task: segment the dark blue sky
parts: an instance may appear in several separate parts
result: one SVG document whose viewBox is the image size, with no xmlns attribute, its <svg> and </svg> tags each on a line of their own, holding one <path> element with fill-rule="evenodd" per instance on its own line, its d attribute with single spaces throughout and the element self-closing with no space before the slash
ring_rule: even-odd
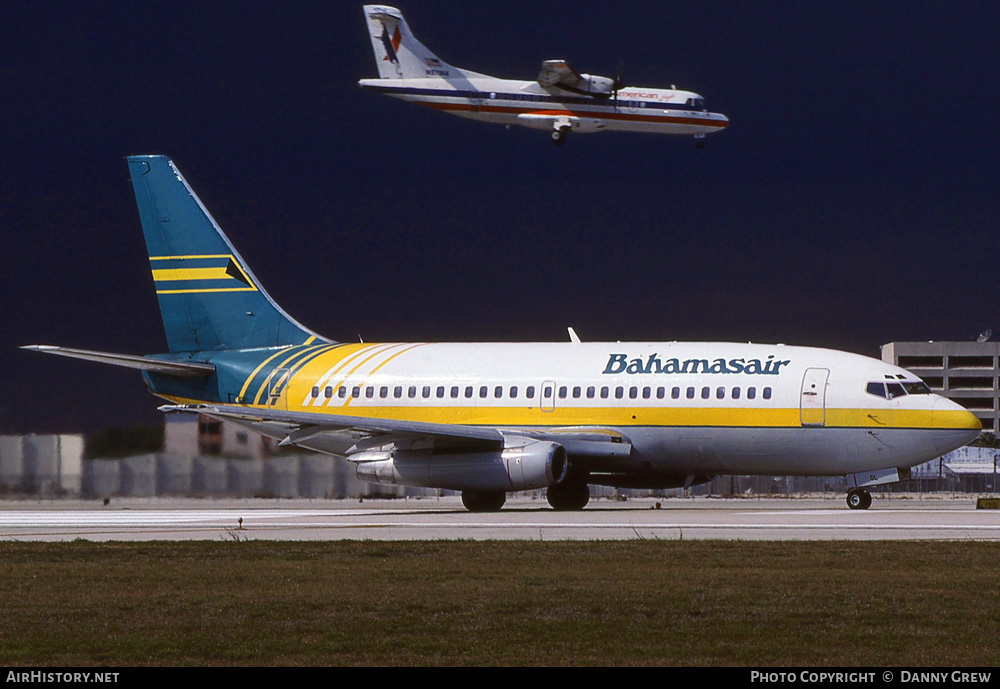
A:
<svg viewBox="0 0 1000 689">
<path fill-rule="evenodd" d="M 968 340 L 989 326 L 1000 331 L 1000 172 L 1000 10 L 986 2 L 476 2 L 436 0 L 401 4 L 412 29 L 425 44 L 450 63 L 496 76 L 531 79 L 544 59 L 566 58 L 580 71 L 612 75 L 621 59 L 628 84 L 693 89 L 733 122 L 698 151 L 690 138 L 628 134 L 577 135 L 556 149 L 542 132 L 467 121 L 360 90 L 356 80 L 377 75 L 360 3 L 19 3 L 7 8 L 0 32 L 3 78 L 0 201 L 4 254 L 0 356 L 9 391 L 0 405 L 0 432 L 84 431 L 160 418 L 136 373 L 18 351 L 20 344 L 43 343 L 135 353 L 159 352 L 165 345 L 124 155 L 158 153 L 171 156 L 275 299 L 305 325 L 338 340 L 564 340 L 568 324 L 587 340 L 732 340 L 822 345 L 878 356 L 880 344 L 893 340 Z"/>
</svg>

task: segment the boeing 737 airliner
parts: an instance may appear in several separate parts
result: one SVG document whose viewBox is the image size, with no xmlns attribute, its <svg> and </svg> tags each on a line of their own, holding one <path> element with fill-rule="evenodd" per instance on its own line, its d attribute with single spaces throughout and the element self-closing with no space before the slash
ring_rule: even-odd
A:
<svg viewBox="0 0 1000 689">
<path fill-rule="evenodd" d="M 128 162 L 167 341 L 167 353 L 137 356 L 37 345 L 29 349 L 139 369 L 152 393 L 171 402 L 164 411 L 202 414 L 236 424 L 295 446 L 348 459 L 364 481 L 458 490 L 469 510 L 499 510 L 508 492 L 546 488 L 549 504 L 559 510 L 584 508 L 589 499 L 589 485 L 660 488 L 689 486 L 723 474 L 844 475 L 852 488 L 846 498 L 851 508 L 868 508 L 872 497 L 865 487 L 905 479 L 911 467 L 971 442 L 982 429 L 975 415 L 931 391 L 914 374 L 875 359 L 827 349 L 762 344 L 653 342 L 619 343 L 527 343 L 521 344 L 339 343 L 316 334 L 290 317 L 272 300 L 172 162 L 164 156 L 134 156 Z"/>
<path fill-rule="evenodd" d="M 502 79 L 449 65 L 429 50 L 414 37 L 400 11 L 393 7 L 366 4 L 364 10 L 380 79 L 362 79 L 358 84 L 364 88 L 449 113 L 482 121 L 547 130 L 554 144 L 563 145 L 567 134 L 619 131 L 692 135 L 700 148 L 706 134 L 723 130 L 730 122 L 725 115 L 708 111 L 701 95 L 688 91 L 624 86 L 619 75 L 615 79 L 578 73 L 564 60 L 545 60 L 535 81 Z"/>
</svg>

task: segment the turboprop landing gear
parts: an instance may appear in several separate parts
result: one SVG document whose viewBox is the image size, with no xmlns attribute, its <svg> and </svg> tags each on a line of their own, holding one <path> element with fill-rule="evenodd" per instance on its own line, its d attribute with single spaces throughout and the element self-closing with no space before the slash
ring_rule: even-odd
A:
<svg viewBox="0 0 1000 689">
<path fill-rule="evenodd" d="M 506 493 L 503 491 L 482 491 L 468 490 L 462 492 L 462 500 L 465 507 L 472 512 L 497 512 L 502 508 L 506 500 Z"/>
<path fill-rule="evenodd" d="M 849 491 L 846 498 L 846 501 L 849 508 L 855 510 L 862 509 L 868 509 L 872 503 L 872 495 L 867 491 L 862 489 L 856 488 Z"/>
<path fill-rule="evenodd" d="M 588 504 L 590 496 L 589 488 L 586 483 L 573 482 L 554 485 L 547 488 L 547 499 L 551 507 L 558 511 L 576 511 L 581 510 Z"/>
<path fill-rule="evenodd" d="M 561 126 L 553 130 L 550 135 L 550 138 L 555 145 L 563 145 L 566 137 L 569 131 L 569 127 L 565 126 Z"/>
<path fill-rule="evenodd" d="M 695 145 L 697 149 L 703 149 L 705 145 L 705 134 L 694 134 L 695 141 Z"/>
</svg>

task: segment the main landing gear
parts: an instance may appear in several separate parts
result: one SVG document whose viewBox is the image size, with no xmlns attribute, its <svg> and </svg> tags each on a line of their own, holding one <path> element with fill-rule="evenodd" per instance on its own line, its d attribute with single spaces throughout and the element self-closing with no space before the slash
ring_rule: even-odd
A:
<svg viewBox="0 0 1000 689">
<path fill-rule="evenodd" d="M 547 499 L 551 507 L 558 511 L 580 511 L 588 504 L 590 496 L 589 488 L 586 483 L 575 482 L 552 485 L 547 490 Z"/>
<path fill-rule="evenodd" d="M 872 503 L 872 496 L 868 491 L 858 488 L 854 488 L 849 491 L 847 495 L 846 500 L 848 507 L 853 510 L 861 510 L 868 509 Z"/>
<path fill-rule="evenodd" d="M 565 143 L 565 139 L 570 130 L 569 126 L 562 126 L 553 130 L 550 134 L 551 141 L 556 145 L 562 145 Z"/>
<path fill-rule="evenodd" d="M 694 134 L 695 141 L 695 145 L 697 149 L 703 149 L 705 145 L 705 134 Z"/>
<path fill-rule="evenodd" d="M 471 512 L 497 512 L 502 508 L 506 500 L 506 493 L 503 491 L 485 491 L 467 490 L 462 492 L 462 500 L 465 507 Z"/>
</svg>

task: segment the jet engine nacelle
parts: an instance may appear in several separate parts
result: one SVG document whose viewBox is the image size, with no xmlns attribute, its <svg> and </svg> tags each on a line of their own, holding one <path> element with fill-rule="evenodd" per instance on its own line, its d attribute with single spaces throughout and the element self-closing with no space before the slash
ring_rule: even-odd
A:
<svg viewBox="0 0 1000 689">
<path fill-rule="evenodd" d="M 438 488 L 455 490 L 516 491 L 536 489 L 558 484 L 565 478 L 568 467 L 566 453 L 563 447 L 555 443 L 515 437 L 505 439 L 505 447 L 499 451 L 466 453 L 436 453 L 432 450 L 370 450 L 351 455 L 350 460 L 357 463 L 357 475 L 360 480 L 383 484 Z"/>
</svg>

